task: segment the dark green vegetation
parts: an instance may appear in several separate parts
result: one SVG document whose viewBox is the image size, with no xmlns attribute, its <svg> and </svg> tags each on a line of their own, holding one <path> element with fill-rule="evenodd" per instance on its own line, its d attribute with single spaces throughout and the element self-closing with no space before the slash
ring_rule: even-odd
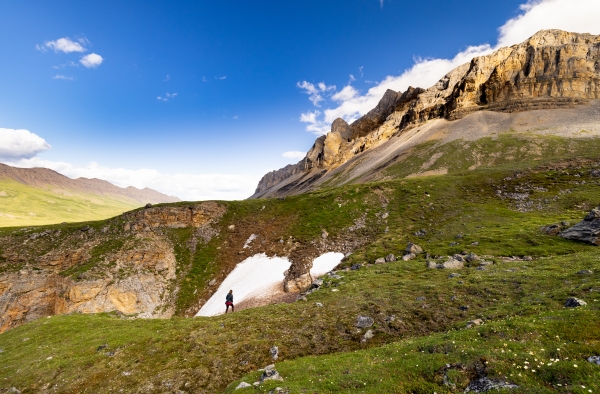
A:
<svg viewBox="0 0 600 394">
<path fill-rule="evenodd" d="M 460 392 L 483 370 L 489 378 L 506 380 L 522 387 L 514 392 L 599 392 L 600 368 L 584 360 L 591 355 L 600 355 L 600 249 L 540 233 L 540 226 L 565 221 L 576 223 L 598 203 L 599 178 L 591 176 L 598 163 L 591 157 L 514 168 L 478 169 L 442 176 L 415 178 L 326 189 L 281 200 L 255 200 L 223 203 L 228 210 L 219 223 L 220 233 L 207 243 L 190 244 L 194 234 L 188 229 L 165 229 L 176 250 L 180 291 L 176 303 L 179 317 L 196 301 L 194 292 L 225 264 L 230 237 L 227 226 L 264 228 L 274 238 L 310 244 L 326 229 L 330 239 L 342 243 L 357 237 L 366 240 L 342 265 L 369 263 L 356 271 L 340 271 L 341 279 L 327 279 L 322 289 L 309 295 L 307 300 L 252 309 L 213 318 L 134 319 L 113 314 L 57 316 L 29 323 L 0 335 L 0 388 L 16 387 L 28 393 L 46 389 L 58 392 L 212 392 L 232 391 L 241 379 L 253 384 L 259 368 L 271 363 L 269 347 L 278 345 L 281 356 L 275 366 L 286 381 L 268 383 L 257 390 L 264 393 L 278 386 L 297 392 L 445 393 Z M 375 259 L 390 253 L 401 255 L 409 240 L 419 244 L 434 257 L 466 251 L 478 254 L 495 263 L 480 271 L 473 266 L 454 271 L 426 269 L 424 255 L 413 261 L 371 265 Z M 354 327 L 358 314 L 373 317 L 372 338 L 363 343 L 365 332 Z M 575 296 L 589 304 L 576 310 L 563 310 L 565 299 Z M 117 232 L 94 249 L 98 259 L 116 240 Z M 480 317 L 486 324 L 466 329 L 467 321 Z M 88 225 L 99 232 L 106 222 L 95 222 Z M 49 243 L 31 255 L 31 259 L 52 247 Z M 82 230 L 64 225 L 63 235 Z M 511 256 L 532 256 L 532 261 L 507 258 Z M 446 371 L 448 385 L 444 385 L 445 364 L 454 366 Z M 65 275 L 75 275 L 87 267 L 82 266 Z M 413 234 L 422 228 L 428 232 L 423 237 Z M 576 274 L 583 269 L 593 270 L 591 275 Z M 449 272 L 458 272 L 461 277 L 449 278 Z M 46 230 L 40 227 L 26 234 Z"/>
</svg>

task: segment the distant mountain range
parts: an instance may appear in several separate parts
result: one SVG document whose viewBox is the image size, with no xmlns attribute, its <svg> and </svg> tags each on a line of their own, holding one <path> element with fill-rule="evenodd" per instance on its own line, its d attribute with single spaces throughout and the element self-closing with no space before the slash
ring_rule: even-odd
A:
<svg viewBox="0 0 600 394">
<path fill-rule="evenodd" d="M 557 150 L 550 152 L 540 150 L 540 142 L 534 137 L 555 136 L 573 140 L 600 136 L 600 36 L 567 32 L 559 30 L 542 30 L 521 44 L 501 48 L 490 55 L 477 57 L 451 71 L 430 88 L 409 87 L 405 92 L 387 91 L 375 108 L 351 124 L 339 118 L 332 123 L 331 132 L 318 138 L 303 160 L 267 174 L 261 179 L 252 198 L 275 197 L 298 194 L 324 186 L 335 186 L 410 176 L 441 174 L 484 166 L 493 166 L 509 160 L 541 160 L 551 154 L 564 154 Z M 523 143 L 522 152 L 511 152 L 510 144 L 499 150 L 487 143 L 486 151 L 478 151 L 474 145 L 466 142 L 508 135 L 522 139 L 530 138 L 530 142 Z M 458 147 L 458 141 L 466 143 Z"/>
<path fill-rule="evenodd" d="M 122 188 L 103 180 L 83 178 L 72 179 L 46 168 L 17 168 L 0 163 L 0 227 L 9 226 L 58 223 L 65 221 L 81 221 L 102 219 L 110 217 L 146 204 L 166 203 L 181 201 L 177 197 L 165 195 L 149 188 L 139 189 L 132 187 Z"/>
</svg>

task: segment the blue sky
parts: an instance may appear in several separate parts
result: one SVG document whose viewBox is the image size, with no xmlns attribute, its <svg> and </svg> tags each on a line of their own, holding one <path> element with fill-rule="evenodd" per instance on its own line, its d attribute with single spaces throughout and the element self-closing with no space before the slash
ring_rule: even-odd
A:
<svg viewBox="0 0 600 394">
<path fill-rule="evenodd" d="M 374 106 L 380 90 L 389 85 L 398 88 L 438 80 L 448 68 L 469 60 L 472 54 L 488 53 L 500 44 L 518 43 L 540 28 L 594 27 L 600 15 L 593 0 L 570 0 L 590 8 L 586 15 L 563 16 L 567 0 L 523 1 L 447 1 L 361 0 L 328 1 L 316 0 L 260 1 L 21 1 L 4 0 L 0 9 L 0 133 L 29 130 L 24 141 L 4 142 L 4 162 L 24 166 L 43 165 L 70 176 L 97 176 L 122 186 L 150 187 L 188 199 L 247 197 L 265 172 L 299 161 L 298 153 L 283 156 L 284 151 L 307 152 L 318 133 L 326 132 L 334 115 L 352 120 Z M 305 88 L 312 86 L 317 90 L 311 96 Z"/>
</svg>

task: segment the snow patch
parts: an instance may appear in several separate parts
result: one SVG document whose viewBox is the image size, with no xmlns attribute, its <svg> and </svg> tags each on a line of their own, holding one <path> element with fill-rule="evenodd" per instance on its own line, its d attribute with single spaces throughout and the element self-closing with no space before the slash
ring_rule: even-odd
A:
<svg viewBox="0 0 600 394">
<path fill-rule="evenodd" d="M 291 264 L 287 257 L 269 257 L 262 253 L 250 257 L 238 264 L 222 283 L 216 292 L 200 310 L 196 316 L 213 316 L 225 313 L 225 298 L 229 290 L 233 290 L 234 300 L 234 305 L 248 299 L 268 297 L 272 295 L 273 289 L 277 287 L 281 287 L 284 279 L 284 272 L 290 268 Z"/>
<path fill-rule="evenodd" d="M 250 243 L 255 239 L 257 238 L 257 235 L 253 234 L 252 233 L 245 243 L 243 247 L 244 249 L 249 247 Z"/>
<path fill-rule="evenodd" d="M 328 252 L 316 258 L 313 263 L 310 273 L 313 278 L 316 278 L 325 274 L 329 272 L 335 268 L 341 261 L 344 257 L 344 253 L 334 252 Z"/>
<path fill-rule="evenodd" d="M 255 304 L 268 304 L 270 299 L 283 293 L 284 272 L 290 268 L 291 263 L 287 257 L 269 257 L 262 253 L 250 257 L 239 263 L 223 282 L 215 293 L 195 316 L 215 316 L 225 313 L 225 298 L 229 290 L 233 290 L 234 300 L 235 305 L 248 300 L 263 300 Z M 344 253 L 328 252 L 316 258 L 310 271 L 311 277 L 316 278 L 329 272 L 340 263 L 344 256 Z M 256 235 L 252 234 L 246 243 L 247 244 L 256 239 Z"/>
</svg>

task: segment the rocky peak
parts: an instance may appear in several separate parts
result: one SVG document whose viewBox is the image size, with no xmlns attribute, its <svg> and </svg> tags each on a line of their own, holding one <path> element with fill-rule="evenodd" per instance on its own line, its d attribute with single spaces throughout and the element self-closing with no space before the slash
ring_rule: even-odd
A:
<svg viewBox="0 0 600 394">
<path fill-rule="evenodd" d="M 348 124 L 341 119 L 336 119 L 330 133 L 317 139 L 302 165 L 296 167 L 310 173 L 315 167 L 328 172 L 367 150 L 377 146 L 394 137 L 434 119 L 457 120 L 473 112 L 483 110 L 505 112 L 526 111 L 536 109 L 547 109 L 584 104 L 593 99 L 600 99 L 600 36 L 567 32 L 559 30 L 542 30 L 520 44 L 502 48 L 486 56 L 479 56 L 449 72 L 427 90 L 410 87 L 403 93 L 387 90 L 376 107 L 350 125 L 351 138 L 347 138 Z M 277 183 L 285 184 L 286 170 L 269 176 L 277 178 Z"/>
</svg>

